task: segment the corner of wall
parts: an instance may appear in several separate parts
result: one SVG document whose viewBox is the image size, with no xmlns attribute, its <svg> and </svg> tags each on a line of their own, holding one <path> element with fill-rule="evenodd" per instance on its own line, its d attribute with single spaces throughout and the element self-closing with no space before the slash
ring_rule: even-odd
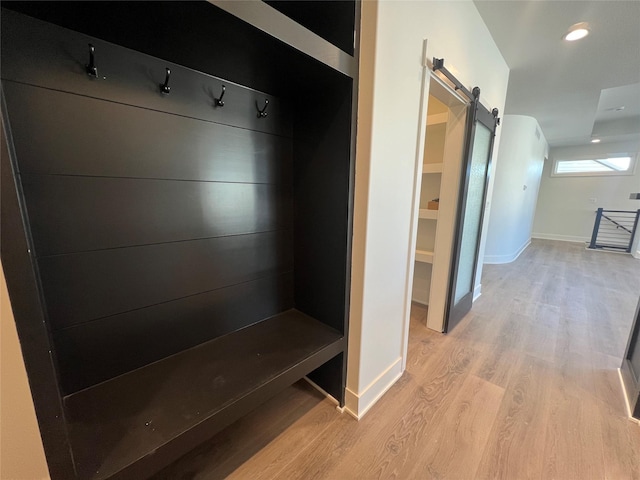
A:
<svg viewBox="0 0 640 480">
<path fill-rule="evenodd" d="M 494 255 L 485 255 L 483 261 L 486 264 L 503 264 L 510 263 L 516 260 L 526 249 L 531 243 L 531 238 L 529 238 L 519 249 L 514 252 L 508 254 Z"/>
<path fill-rule="evenodd" d="M 474 287 L 473 297 L 472 302 L 475 302 L 481 295 L 482 285 L 483 284 L 479 283 Z"/>
<path fill-rule="evenodd" d="M 365 271 L 369 206 L 369 193 L 371 168 L 374 92 L 374 82 L 378 8 L 377 2 L 363 2 L 361 11 L 358 94 L 356 149 L 356 167 L 354 186 L 353 228 L 349 317 L 347 377 L 347 400 L 350 387 L 356 391 L 360 381 L 365 295 Z"/>
<path fill-rule="evenodd" d="M 402 357 L 398 357 L 392 364 L 375 379 L 361 391 L 356 393 L 347 387 L 345 394 L 345 410 L 356 419 L 361 419 L 378 400 L 381 396 L 385 394 L 402 375 Z"/>
<path fill-rule="evenodd" d="M 8 294 L 3 270 L 0 267 L 0 317 L 1 321 L 0 334 L 0 391 L 1 395 L 0 408 L 0 437 L 3 441 L 0 453 L 0 478 L 18 480 L 50 479 L 49 474 L 29 386 L 23 358 Z"/>
<path fill-rule="evenodd" d="M 552 240 L 569 242 L 578 243 L 584 243 L 590 240 L 588 237 L 582 236 L 564 235 L 549 233 L 537 233 L 532 233 L 532 238 L 539 239 Z"/>
</svg>

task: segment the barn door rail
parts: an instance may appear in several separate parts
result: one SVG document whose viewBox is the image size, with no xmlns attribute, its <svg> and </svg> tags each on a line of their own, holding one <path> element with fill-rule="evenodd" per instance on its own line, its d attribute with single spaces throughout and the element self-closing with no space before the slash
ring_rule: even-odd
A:
<svg viewBox="0 0 640 480">
<path fill-rule="evenodd" d="M 463 85 L 444 65 L 444 58 L 439 58 L 433 57 L 432 64 L 432 68 L 434 72 L 439 71 L 450 81 L 452 82 L 456 91 L 461 90 L 472 102 L 475 100 L 476 96 Z"/>
<path fill-rule="evenodd" d="M 614 210 L 604 210 L 602 207 L 597 209 L 591 240 L 588 248 L 593 249 L 610 249 L 630 253 L 640 217 L 640 208 L 636 211 Z"/>
</svg>

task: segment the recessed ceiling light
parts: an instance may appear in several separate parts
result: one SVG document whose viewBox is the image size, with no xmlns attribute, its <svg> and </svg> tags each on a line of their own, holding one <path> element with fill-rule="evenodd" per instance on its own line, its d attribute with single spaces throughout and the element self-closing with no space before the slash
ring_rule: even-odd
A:
<svg viewBox="0 0 640 480">
<path fill-rule="evenodd" d="M 591 139 L 591 143 L 600 143 L 601 141 L 601 139 L 597 138 L 593 138 L 595 139 Z"/>
<path fill-rule="evenodd" d="M 588 23 L 584 22 L 580 22 L 573 25 L 569 28 L 567 32 L 563 37 L 564 40 L 569 41 L 575 41 L 581 39 L 585 37 L 590 33 L 588 27 Z"/>
</svg>

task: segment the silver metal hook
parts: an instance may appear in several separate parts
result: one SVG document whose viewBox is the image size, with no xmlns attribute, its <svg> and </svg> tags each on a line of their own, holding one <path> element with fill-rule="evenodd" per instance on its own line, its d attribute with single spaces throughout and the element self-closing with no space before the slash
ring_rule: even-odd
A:
<svg viewBox="0 0 640 480">
<path fill-rule="evenodd" d="M 226 90 L 224 85 L 222 85 L 222 91 L 219 98 L 215 98 L 215 105 L 221 107 L 223 107 L 225 104 L 223 100 L 224 95 Z"/>
<path fill-rule="evenodd" d="M 261 110 L 258 106 L 256 101 L 256 106 L 258 110 L 257 118 L 264 118 L 268 115 L 267 114 L 266 110 L 269 104 L 269 100 L 267 99 L 265 99 L 265 104 L 263 108 Z"/>
</svg>

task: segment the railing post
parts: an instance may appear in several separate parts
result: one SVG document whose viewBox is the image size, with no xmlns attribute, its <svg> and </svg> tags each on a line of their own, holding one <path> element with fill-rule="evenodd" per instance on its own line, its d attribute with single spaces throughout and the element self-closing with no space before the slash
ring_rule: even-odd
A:
<svg viewBox="0 0 640 480">
<path fill-rule="evenodd" d="M 598 208 L 593 230 L 593 231 L 589 248 L 593 249 L 597 248 L 596 247 L 597 236 L 601 219 L 603 211 L 603 208 Z"/>
<path fill-rule="evenodd" d="M 635 235 L 637 231 L 637 227 L 639 222 L 640 214 L 640 209 L 636 210 L 636 214 L 631 234 L 631 236 L 628 247 L 626 251 L 627 253 L 631 253 L 631 249 L 634 241 Z"/>
</svg>

